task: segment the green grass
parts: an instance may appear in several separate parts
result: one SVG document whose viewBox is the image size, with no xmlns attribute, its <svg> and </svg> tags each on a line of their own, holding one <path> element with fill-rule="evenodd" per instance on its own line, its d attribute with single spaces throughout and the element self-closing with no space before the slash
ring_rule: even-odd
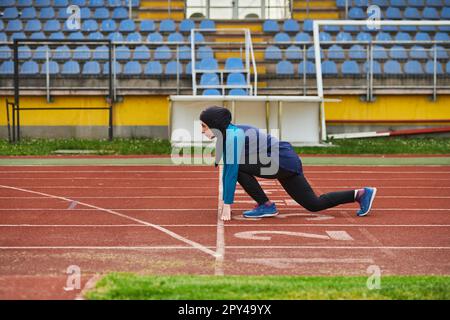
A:
<svg viewBox="0 0 450 320">
<path fill-rule="evenodd" d="M 395 300 L 450 299 L 450 276 L 382 276 L 380 289 L 369 290 L 366 284 L 368 277 L 312 277 L 290 276 L 197 276 L 189 275 L 167 276 L 148 276 L 120 273 L 111 273 L 100 280 L 93 289 L 86 294 L 87 299 L 94 299 L 173 300 L 264 300 L 339 299 L 391 299 Z"/>
<path fill-rule="evenodd" d="M 18 144 L 10 144 L 5 140 L 0 140 L 0 156 L 37 155 L 51 155 L 57 150 L 93 150 L 94 154 L 133 155 L 166 155 L 171 153 L 171 148 L 169 140 L 148 138 L 136 139 L 123 139 L 117 138 L 112 141 L 102 140 L 60 139 L 24 139 Z M 295 150 L 300 154 L 356 154 L 360 155 L 365 154 L 446 154 L 450 153 L 450 139 L 446 138 L 374 138 L 370 139 L 358 139 L 338 140 L 332 141 L 333 146 L 329 147 L 296 147 Z"/>
</svg>

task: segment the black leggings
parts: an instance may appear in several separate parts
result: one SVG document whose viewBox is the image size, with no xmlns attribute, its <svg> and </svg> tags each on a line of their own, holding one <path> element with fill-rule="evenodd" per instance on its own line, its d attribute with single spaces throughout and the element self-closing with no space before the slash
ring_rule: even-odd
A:
<svg viewBox="0 0 450 320">
<path fill-rule="evenodd" d="M 319 197 L 315 194 L 303 173 L 299 174 L 280 168 L 276 174 L 272 175 L 262 175 L 260 171 L 261 166 L 256 164 L 243 164 L 239 165 L 238 180 L 239 183 L 248 194 L 260 205 L 265 203 L 269 200 L 265 193 L 258 182 L 255 176 L 270 179 L 277 179 L 289 195 L 299 204 L 308 210 L 314 212 L 320 211 L 329 208 L 342 204 L 354 202 L 354 190 L 334 192 L 324 194 Z"/>
</svg>

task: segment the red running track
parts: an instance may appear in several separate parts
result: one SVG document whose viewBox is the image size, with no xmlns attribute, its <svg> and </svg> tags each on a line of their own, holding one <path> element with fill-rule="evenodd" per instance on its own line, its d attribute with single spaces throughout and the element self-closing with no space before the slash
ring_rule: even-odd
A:
<svg viewBox="0 0 450 320">
<path fill-rule="evenodd" d="M 269 197 L 277 203 L 280 213 L 276 218 L 254 220 L 242 219 L 241 211 L 254 206 L 252 200 L 238 187 L 233 208 L 233 220 L 222 224 L 217 218 L 219 174 L 215 167 L 137 166 L 7 166 L 0 170 L 0 298 L 62 298 L 74 298 L 94 275 L 117 271 L 163 274 L 288 274 L 311 275 L 367 275 L 367 267 L 377 265 L 383 274 L 450 274 L 450 167 L 440 166 L 389 167 L 341 166 L 305 167 L 305 173 L 317 194 L 370 185 L 380 188 L 371 214 L 363 218 L 356 218 L 356 204 L 345 205 L 318 213 L 310 213 L 292 201 L 275 180 L 260 180 Z M 67 268 L 72 265 L 80 266 L 81 274 L 81 287 L 71 291 L 63 290 L 67 283 Z"/>
</svg>

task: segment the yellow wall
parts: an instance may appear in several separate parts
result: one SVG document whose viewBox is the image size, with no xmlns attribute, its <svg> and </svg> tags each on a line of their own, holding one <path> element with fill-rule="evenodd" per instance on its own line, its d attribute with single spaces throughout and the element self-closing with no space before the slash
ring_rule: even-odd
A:
<svg viewBox="0 0 450 320">
<path fill-rule="evenodd" d="M 123 101 L 115 104 L 113 117 L 115 125 L 132 125 L 136 126 L 143 125 L 164 126 L 168 124 L 168 102 L 166 96 L 126 96 Z M 108 110 L 90 110 L 84 111 L 80 110 L 62 111 L 58 110 L 52 111 L 37 111 L 21 111 L 21 125 L 107 125 Z M 105 97 L 95 96 L 55 96 L 53 102 L 48 104 L 45 97 L 20 97 L 20 107 L 107 107 Z M 2 108 L 0 114 L 0 125 L 6 125 L 6 113 L 4 105 L 4 99 L 0 99 L 0 105 Z M 9 101 L 13 101 L 13 97 L 8 97 Z"/>
<path fill-rule="evenodd" d="M 359 96 L 327 96 L 327 98 L 338 98 L 343 101 L 339 103 L 326 103 L 325 108 L 327 121 L 334 122 L 344 121 L 389 120 L 450 120 L 450 95 L 444 96 L 438 96 L 438 102 L 429 101 L 429 96 L 385 96 L 376 96 L 376 102 L 368 103 L 360 101 Z M 115 105 L 114 114 L 114 124 L 128 126 L 167 126 L 169 120 L 167 96 L 126 96 L 123 101 Z M 21 125 L 107 125 L 107 111 L 99 110 L 85 111 L 22 111 L 21 116 Z M 62 107 L 75 106 L 79 107 L 106 106 L 105 97 L 85 96 L 56 96 L 53 103 L 47 104 L 45 97 L 21 97 L 21 107 Z M 6 125 L 6 120 L 4 98 L 0 98 L 0 125 Z M 11 101 L 13 97 L 7 97 Z"/>
<path fill-rule="evenodd" d="M 438 96 L 436 103 L 430 100 L 430 96 L 420 95 L 409 95 L 411 96 L 401 95 L 397 96 L 391 95 L 381 95 L 376 97 L 376 101 L 368 103 L 360 101 L 359 96 L 327 96 L 327 98 L 337 98 L 343 100 L 338 103 L 325 103 L 325 110 L 327 121 L 339 121 L 348 120 L 352 121 L 379 120 L 395 120 L 399 121 L 404 120 L 408 121 L 427 120 L 450 120 L 450 95 Z"/>
</svg>

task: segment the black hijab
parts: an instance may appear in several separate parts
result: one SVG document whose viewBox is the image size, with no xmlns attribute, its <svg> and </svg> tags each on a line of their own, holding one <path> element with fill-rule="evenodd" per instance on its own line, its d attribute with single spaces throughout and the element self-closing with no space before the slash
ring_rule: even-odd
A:
<svg viewBox="0 0 450 320">
<path fill-rule="evenodd" d="M 219 130 L 222 134 L 223 139 L 217 139 L 216 146 L 216 162 L 215 160 L 216 167 L 219 162 L 223 151 L 226 139 L 226 130 L 228 126 L 231 122 L 232 117 L 231 113 L 228 109 L 221 107 L 215 106 L 211 106 L 204 110 L 200 115 L 200 120 L 204 122 L 210 129 L 214 129 Z"/>
</svg>

